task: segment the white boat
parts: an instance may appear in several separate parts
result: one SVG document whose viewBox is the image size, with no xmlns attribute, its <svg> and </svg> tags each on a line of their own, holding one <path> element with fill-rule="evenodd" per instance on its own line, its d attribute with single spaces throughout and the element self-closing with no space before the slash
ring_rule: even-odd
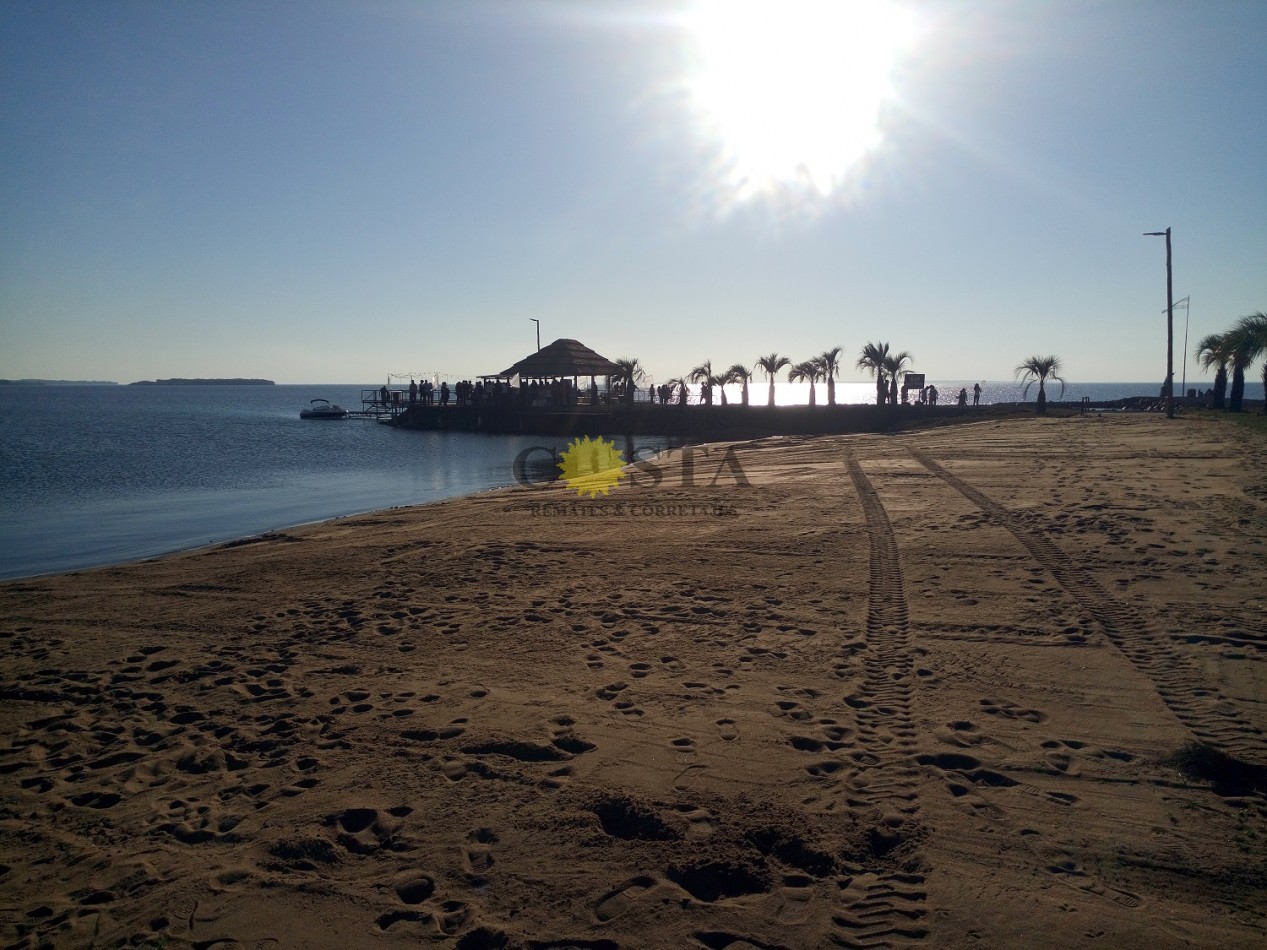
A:
<svg viewBox="0 0 1267 950">
<path fill-rule="evenodd" d="M 311 399 L 309 407 L 301 410 L 300 419 L 342 419 L 348 415 L 348 410 L 321 398 Z"/>
</svg>

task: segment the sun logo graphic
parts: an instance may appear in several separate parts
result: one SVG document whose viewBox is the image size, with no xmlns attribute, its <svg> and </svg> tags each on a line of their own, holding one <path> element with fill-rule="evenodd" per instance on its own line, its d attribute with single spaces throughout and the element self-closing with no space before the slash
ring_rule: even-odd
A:
<svg viewBox="0 0 1267 950">
<path fill-rule="evenodd" d="M 581 495 L 588 494 L 591 499 L 600 494 L 606 496 L 612 487 L 617 486 L 621 478 L 627 477 L 623 469 L 625 461 L 621 453 L 613 443 L 604 441 L 601 436 L 594 440 L 586 436 L 572 441 L 562 455 L 558 466 L 567 485 Z"/>
</svg>

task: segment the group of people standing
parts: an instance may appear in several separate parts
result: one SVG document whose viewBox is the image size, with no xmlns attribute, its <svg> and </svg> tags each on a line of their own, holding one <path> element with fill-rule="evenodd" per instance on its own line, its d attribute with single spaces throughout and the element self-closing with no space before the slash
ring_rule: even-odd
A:
<svg viewBox="0 0 1267 950">
<path fill-rule="evenodd" d="M 648 388 L 649 401 L 653 404 L 669 405 L 675 398 L 675 387 L 668 383 L 657 386 L 652 386 Z M 686 384 L 682 383 L 676 395 L 678 404 L 686 405 L 689 394 Z"/>
<path fill-rule="evenodd" d="M 554 408 L 575 407 L 578 401 L 578 387 L 574 385 L 573 380 L 568 378 L 556 378 L 547 380 L 533 380 L 525 387 L 521 387 L 521 391 L 526 393 L 527 403 L 530 406 Z"/>
<path fill-rule="evenodd" d="M 451 403 L 456 406 L 481 405 L 491 404 L 501 397 L 510 397 L 509 383 L 461 380 L 450 387 L 447 381 L 442 381 L 438 388 L 431 382 L 424 379 L 421 383 L 411 379 L 408 391 L 409 405 L 432 406 L 438 404 L 445 407 Z M 380 397 L 385 405 L 391 400 L 399 401 L 399 394 L 389 391 L 385 385 L 380 391 Z"/>
<path fill-rule="evenodd" d="M 923 405 L 936 406 L 938 403 L 939 393 L 935 385 L 930 384 L 921 390 L 916 404 Z M 958 406 L 965 408 L 968 404 L 968 390 L 965 386 L 960 388 L 956 400 Z M 980 383 L 975 383 L 972 390 L 972 406 L 979 406 L 982 391 Z"/>
<path fill-rule="evenodd" d="M 437 391 L 434 385 L 429 381 L 425 380 L 420 384 L 411 378 L 409 389 L 409 405 L 435 405 Z M 439 391 L 440 405 L 447 405 L 450 395 L 447 383 L 442 383 Z M 387 388 L 383 387 L 381 393 L 387 393 Z"/>
<path fill-rule="evenodd" d="M 937 406 L 939 397 L 939 391 L 935 385 L 930 384 L 919 389 L 915 405 Z M 897 394 L 885 392 L 887 385 L 882 381 L 877 384 L 877 401 L 881 404 L 887 401 L 897 404 Z M 966 387 L 962 387 L 957 395 L 957 406 L 967 407 L 969 391 Z M 977 407 L 980 403 L 982 389 L 980 383 L 975 383 L 972 389 L 972 405 Z M 910 390 L 903 386 L 901 393 L 901 403 L 906 404 Z"/>
</svg>

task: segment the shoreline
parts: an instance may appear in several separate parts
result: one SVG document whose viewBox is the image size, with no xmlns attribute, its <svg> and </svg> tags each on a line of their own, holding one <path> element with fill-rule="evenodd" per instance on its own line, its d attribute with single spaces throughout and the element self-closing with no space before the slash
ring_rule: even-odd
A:
<svg viewBox="0 0 1267 950">
<path fill-rule="evenodd" d="M 11 740 L 0 748 L 0 901 L 9 942 L 184 944 L 231 940 L 250 945 L 458 947 L 818 945 L 926 941 L 928 945 L 1253 946 L 1267 937 L 1267 866 L 1256 844 L 1267 834 L 1267 602 L 1258 583 L 1267 564 L 1267 439 L 1208 419 L 1070 415 L 878 435 L 726 442 L 625 477 L 605 496 L 583 498 L 567 487 L 497 489 L 420 506 L 380 510 L 138 563 L 0 583 L 0 712 Z M 533 515 L 532 504 L 648 507 L 647 516 Z"/>
<path fill-rule="evenodd" d="M 440 499 L 358 508 L 336 514 L 290 521 L 283 518 L 264 527 L 255 528 L 217 540 L 200 540 L 192 543 L 174 542 L 170 545 L 138 545 L 137 553 L 124 555 L 122 559 L 98 558 L 56 567 L 0 576 L 0 583 L 151 561 L 176 554 L 246 541 L 273 533 L 282 533 L 302 526 L 400 508 L 416 507 L 503 487 L 513 487 L 515 480 L 511 474 L 506 485 L 475 488 Z M 942 407 L 917 413 L 896 412 L 897 422 L 890 427 L 880 426 L 884 434 L 915 431 L 932 427 L 969 425 L 989 421 L 1011 420 L 1023 421 L 1034 417 L 1032 404 L 1010 404 L 1003 406 L 985 406 L 963 409 Z M 720 430 L 709 438 L 689 439 L 682 443 L 702 447 L 715 444 L 737 443 L 780 436 L 768 434 L 751 435 L 739 430 L 728 435 Z M 1074 404 L 1052 402 L 1049 414 L 1052 419 L 1080 414 L 1082 408 Z M 685 413 L 702 417 L 730 411 L 717 406 L 711 411 L 689 406 Z M 617 436 L 605 431 L 602 435 L 612 438 L 622 451 L 629 451 Z M 815 437 L 826 433 L 794 433 L 797 438 Z M 677 407 L 664 407 L 670 415 L 678 412 Z M 753 407 L 753 412 L 760 415 L 767 407 Z M 859 431 L 844 434 L 861 436 L 869 433 Z M 501 433 L 482 433 L 496 438 Z M 841 406 L 837 409 L 859 409 Z"/>
<path fill-rule="evenodd" d="M 113 567 L 144 563 L 176 555 L 229 545 L 240 544 L 310 525 L 404 508 L 421 508 L 490 491 L 513 488 L 515 484 L 513 474 L 508 484 L 474 489 L 444 498 L 407 504 L 365 508 L 330 516 L 295 522 L 278 523 L 263 529 L 223 539 L 173 546 L 127 556 L 121 560 L 95 561 L 47 571 L 0 576 L 0 584 L 37 578 L 79 573 Z M 769 435 L 735 439 L 716 438 L 686 443 L 698 448 L 775 437 Z M 968 419 L 957 415 L 922 419 L 923 425 L 950 425 L 967 424 L 982 419 Z M 479 434 L 497 437 L 505 433 L 485 432 Z M 619 438 L 605 431 L 604 437 Z"/>
</svg>

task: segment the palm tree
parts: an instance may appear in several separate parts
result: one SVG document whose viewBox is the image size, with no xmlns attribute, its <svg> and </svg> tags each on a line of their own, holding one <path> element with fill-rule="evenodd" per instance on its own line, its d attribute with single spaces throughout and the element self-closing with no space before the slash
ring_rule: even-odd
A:
<svg viewBox="0 0 1267 950">
<path fill-rule="evenodd" d="M 788 378 L 789 382 L 795 382 L 803 380 L 808 381 L 810 385 L 809 405 L 812 407 L 816 405 L 816 394 L 815 385 L 818 380 L 822 378 L 822 368 L 817 359 L 809 359 L 795 365 L 789 369 Z"/>
<path fill-rule="evenodd" d="M 768 406 L 773 407 L 775 403 L 775 377 L 782 368 L 792 365 L 790 359 L 775 352 L 757 359 L 756 364 L 767 375 L 769 382 Z"/>
<path fill-rule="evenodd" d="M 1215 333 L 1204 336 L 1197 345 L 1195 355 L 1202 369 L 1207 371 L 1212 368 L 1216 368 L 1213 392 L 1213 409 L 1225 409 L 1225 399 L 1228 382 L 1228 365 L 1230 357 L 1227 347 L 1227 333 Z"/>
<path fill-rule="evenodd" d="M 1227 411 L 1238 412 L 1242 410 L 1245 377 L 1250 361 L 1250 355 L 1247 341 L 1236 325 L 1224 332 L 1224 346 L 1231 374 L 1230 389 L 1227 406 Z"/>
<path fill-rule="evenodd" d="M 1232 404 L 1229 408 L 1233 411 L 1240 411 L 1243 397 L 1245 371 L 1258 359 L 1267 353 L 1267 314 L 1259 312 L 1240 318 L 1229 332 L 1233 373 Z M 1267 391 L 1267 360 L 1263 368 L 1264 387 Z"/>
<path fill-rule="evenodd" d="M 706 360 L 691 371 L 688 377 L 691 382 L 697 382 L 702 384 L 702 402 L 706 405 L 712 405 L 712 390 L 714 386 L 724 387 L 724 381 L 722 377 L 714 373 L 711 364 L 711 360 Z M 724 388 L 720 388 L 721 398 L 723 406 L 727 404 Z"/>
<path fill-rule="evenodd" d="M 827 385 L 827 400 L 829 406 L 835 406 L 835 381 L 838 375 L 840 367 L 840 358 L 842 351 L 841 347 L 837 346 L 825 351 L 817 358 Z"/>
<path fill-rule="evenodd" d="M 877 389 L 877 405 L 883 405 L 886 400 L 887 392 L 885 384 L 884 371 L 885 362 L 889 354 L 889 344 L 886 342 L 865 344 L 861 351 L 860 356 L 856 364 L 857 368 L 869 370 L 876 379 Z"/>
<path fill-rule="evenodd" d="M 890 379 L 890 391 L 889 400 L 891 404 L 896 405 L 898 400 L 898 384 L 897 379 L 899 372 L 903 371 L 905 367 L 913 363 L 914 357 L 909 351 L 902 351 L 898 353 L 889 353 L 884 360 L 884 368 L 888 371 Z"/>
<path fill-rule="evenodd" d="M 688 394 L 687 383 L 684 378 L 675 377 L 668 380 L 666 384 L 669 390 L 668 395 L 669 395 L 668 404 L 671 404 L 676 398 L 679 405 L 683 406 L 687 405 Z"/>
<path fill-rule="evenodd" d="M 636 358 L 620 358 L 615 361 L 617 369 L 611 375 L 611 382 L 622 391 L 624 401 L 628 406 L 633 404 L 637 388 L 637 384 L 645 379 L 645 372 Z"/>
<path fill-rule="evenodd" d="M 1022 392 L 1026 397 L 1029 387 L 1036 379 L 1039 384 L 1037 399 L 1037 414 L 1046 414 L 1046 405 L 1045 382 L 1048 377 L 1057 380 L 1061 383 L 1061 396 L 1066 383 L 1060 375 L 1062 368 L 1060 358 L 1053 355 L 1045 357 L 1034 355 L 1022 362 L 1015 370 L 1016 379 L 1026 381 Z"/>
<path fill-rule="evenodd" d="M 742 382 L 742 393 L 741 397 L 742 405 L 746 407 L 749 405 L 749 382 L 755 374 L 741 363 L 734 363 L 723 375 L 726 384 L 737 382 Z"/>
</svg>

